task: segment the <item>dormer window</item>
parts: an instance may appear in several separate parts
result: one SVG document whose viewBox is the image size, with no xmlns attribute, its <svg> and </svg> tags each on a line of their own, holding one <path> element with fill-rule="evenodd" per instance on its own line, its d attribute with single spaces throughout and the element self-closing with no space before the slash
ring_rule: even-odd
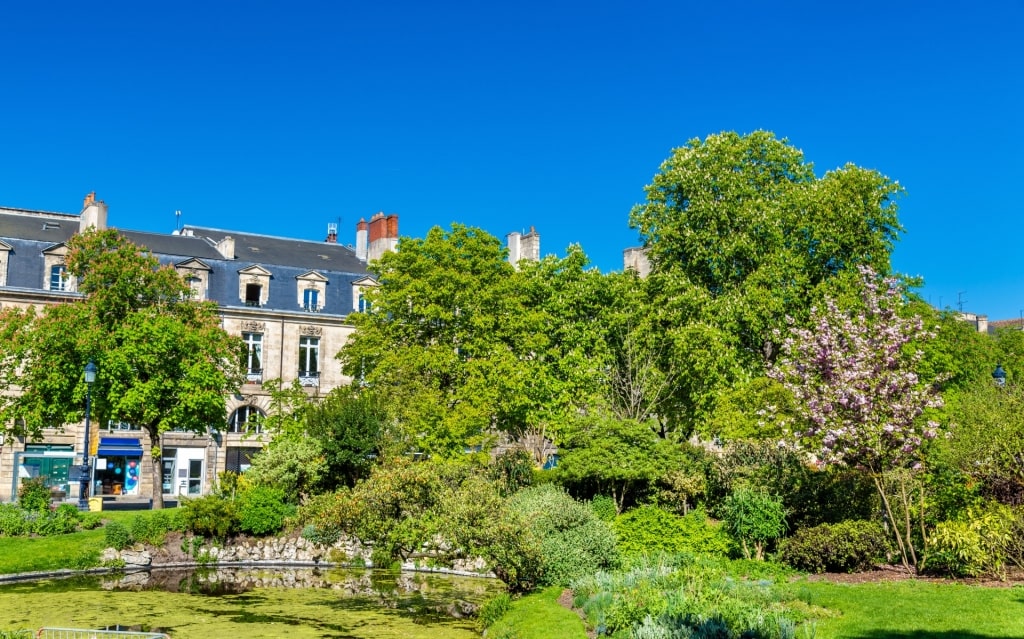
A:
<svg viewBox="0 0 1024 639">
<path fill-rule="evenodd" d="M 65 259 L 67 252 L 67 247 L 63 244 L 57 244 L 43 250 L 44 266 L 44 280 L 41 285 L 44 290 L 64 292 L 75 292 L 77 279 L 72 277 L 66 270 Z"/>
<path fill-rule="evenodd" d="M 269 288 L 271 276 L 271 272 L 258 265 L 252 265 L 239 271 L 239 294 L 240 300 L 245 306 L 258 307 L 263 307 L 267 305 L 269 297 Z"/>
<path fill-rule="evenodd" d="M 261 306 L 262 292 L 262 286 L 259 284 L 250 283 L 245 285 L 245 296 L 244 301 L 246 306 L 258 307 Z"/>
<path fill-rule="evenodd" d="M 379 284 L 373 278 L 369 277 L 364 277 L 357 280 L 352 283 L 352 296 L 353 306 L 352 310 L 356 312 L 369 312 L 372 308 L 367 293 Z"/>
<path fill-rule="evenodd" d="M 315 289 L 305 289 L 303 292 L 303 309 L 310 312 L 318 312 L 320 309 L 318 300 L 319 296 L 319 291 Z"/>
<path fill-rule="evenodd" d="M 326 287 L 328 283 L 328 279 L 321 274 L 315 271 L 309 271 L 296 277 L 297 283 L 297 302 L 300 308 L 308 312 L 321 312 L 325 306 L 326 300 Z"/>
<path fill-rule="evenodd" d="M 50 271 L 49 290 L 54 291 L 64 291 L 68 290 L 68 276 L 64 264 L 55 264 L 50 267 Z"/>
<path fill-rule="evenodd" d="M 188 297 L 198 301 L 206 301 L 207 295 L 209 277 L 212 270 L 206 263 L 196 258 L 192 258 L 176 264 L 175 265 L 176 271 L 181 275 L 189 289 Z"/>
</svg>

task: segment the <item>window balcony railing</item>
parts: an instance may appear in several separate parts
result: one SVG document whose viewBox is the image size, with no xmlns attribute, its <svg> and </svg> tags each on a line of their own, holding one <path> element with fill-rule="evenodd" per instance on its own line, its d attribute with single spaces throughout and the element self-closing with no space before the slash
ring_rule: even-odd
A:
<svg viewBox="0 0 1024 639">
<path fill-rule="evenodd" d="M 261 369 L 253 369 L 246 372 L 246 383 L 262 383 L 262 379 L 263 377 Z"/>
<path fill-rule="evenodd" d="M 298 373 L 298 378 L 301 386 L 319 386 L 319 381 L 320 375 L 319 371 L 303 371 L 301 369 Z"/>
<path fill-rule="evenodd" d="M 261 305 L 259 300 L 247 300 L 249 299 L 245 300 L 245 306 L 250 307 L 260 307 Z"/>
</svg>

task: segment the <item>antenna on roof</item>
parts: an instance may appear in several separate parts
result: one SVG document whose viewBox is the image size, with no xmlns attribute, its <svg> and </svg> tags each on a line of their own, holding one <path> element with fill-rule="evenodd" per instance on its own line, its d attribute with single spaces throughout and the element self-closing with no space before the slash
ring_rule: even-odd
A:
<svg viewBox="0 0 1024 639">
<path fill-rule="evenodd" d="M 175 230 L 180 232 L 181 225 L 180 227 L 181 213 L 180 209 L 175 211 L 176 221 Z"/>
</svg>

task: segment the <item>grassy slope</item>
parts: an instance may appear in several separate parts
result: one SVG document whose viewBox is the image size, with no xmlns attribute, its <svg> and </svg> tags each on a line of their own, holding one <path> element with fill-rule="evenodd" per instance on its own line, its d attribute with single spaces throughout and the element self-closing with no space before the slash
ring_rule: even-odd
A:
<svg viewBox="0 0 1024 639">
<path fill-rule="evenodd" d="M 809 598 L 811 603 L 842 612 L 838 618 L 819 620 L 816 625 L 815 639 L 849 638 L 854 639 L 879 639 L 886 637 L 897 639 L 922 639 L 929 637 L 944 639 L 973 639 L 993 637 L 1024 637 L 1024 587 L 992 588 L 954 584 L 937 584 L 920 581 L 906 581 L 892 583 L 846 584 L 814 583 L 796 584 L 803 600 Z"/>
<path fill-rule="evenodd" d="M 0 537 L 0 574 L 7 574 L 65 569 L 82 567 L 83 558 L 97 556 L 105 546 L 105 531 L 101 528 L 64 535 L 45 537 Z M 140 513 L 131 511 L 110 511 L 102 514 L 104 520 L 124 522 L 127 526 Z"/>
<path fill-rule="evenodd" d="M 575 613 L 563 607 L 557 602 L 562 591 L 562 587 L 552 587 L 521 598 L 513 602 L 511 610 L 487 630 L 486 635 L 489 639 L 553 639 L 588 639 L 581 620 Z"/>
</svg>

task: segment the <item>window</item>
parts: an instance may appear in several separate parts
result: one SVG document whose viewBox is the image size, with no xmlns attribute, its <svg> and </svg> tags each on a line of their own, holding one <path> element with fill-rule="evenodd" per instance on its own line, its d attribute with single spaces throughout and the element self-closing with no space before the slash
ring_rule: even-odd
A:
<svg viewBox="0 0 1024 639">
<path fill-rule="evenodd" d="M 107 430 L 112 431 L 142 431 L 140 426 L 131 424 L 127 422 L 120 422 L 113 420 L 108 420 Z"/>
<path fill-rule="evenodd" d="M 245 366 L 248 382 L 258 383 L 262 381 L 262 334 L 256 333 L 242 332 L 242 338 L 246 345 L 247 352 L 245 356 L 244 366 Z"/>
<path fill-rule="evenodd" d="M 364 294 L 361 291 L 358 298 L 358 312 L 368 312 L 371 308 L 371 304 L 366 298 Z"/>
<path fill-rule="evenodd" d="M 306 311 L 315 312 L 319 311 L 319 306 L 318 302 L 319 296 L 319 291 L 316 289 L 305 289 L 303 292 L 303 307 Z"/>
<path fill-rule="evenodd" d="M 251 465 L 251 459 L 262 449 L 253 447 L 227 447 L 226 452 L 225 470 L 242 473 L 246 471 Z"/>
<path fill-rule="evenodd" d="M 318 358 L 319 360 L 319 337 L 301 336 L 299 343 L 299 369 L 298 373 L 301 383 L 306 384 L 306 380 L 319 378 Z"/>
<path fill-rule="evenodd" d="M 250 306 L 257 307 L 261 306 L 261 300 L 262 286 L 258 284 L 245 284 L 245 305 Z"/>
<path fill-rule="evenodd" d="M 67 284 L 68 278 L 65 268 L 63 264 L 52 265 L 50 271 L 50 276 L 49 289 L 53 291 L 63 291 L 68 290 Z"/>
<path fill-rule="evenodd" d="M 204 298 L 202 287 L 202 281 L 200 278 L 193 276 L 185 277 L 185 281 L 190 291 L 189 296 L 190 294 L 191 299 L 198 300 L 203 300 Z"/>
<path fill-rule="evenodd" d="M 265 415 L 263 411 L 256 406 L 248 405 L 243 405 L 236 409 L 229 418 L 228 425 L 228 432 L 233 433 L 262 433 L 262 422 Z"/>
</svg>

